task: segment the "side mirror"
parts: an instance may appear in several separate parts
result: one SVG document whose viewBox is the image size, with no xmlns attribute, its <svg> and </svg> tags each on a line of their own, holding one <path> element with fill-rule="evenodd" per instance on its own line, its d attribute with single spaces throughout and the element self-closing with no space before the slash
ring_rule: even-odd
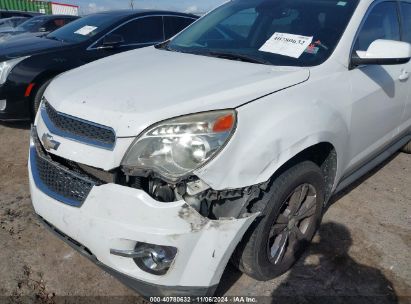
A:
<svg viewBox="0 0 411 304">
<path fill-rule="evenodd" d="M 404 64 L 410 61 L 411 57 L 411 44 L 404 42 L 389 40 L 379 39 L 373 42 L 372 42 L 367 51 L 357 51 L 352 55 L 351 62 L 351 67 L 354 67 L 362 65 L 389 65 Z"/>
<path fill-rule="evenodd" d="M 124 38 L 120 35 L 114 34 L 108 34 L 108 35 L 104 37 L 103 42 L 101 48 L 113 48 L 117 47 L 123 43 L 124 42 Z"/>
<path fill-rule="evenodd" d="M 40 29 L 39 27 L 39 32 L 47 32 L 46 28 L 45 27 L 41 27 Z"/>
</svg>

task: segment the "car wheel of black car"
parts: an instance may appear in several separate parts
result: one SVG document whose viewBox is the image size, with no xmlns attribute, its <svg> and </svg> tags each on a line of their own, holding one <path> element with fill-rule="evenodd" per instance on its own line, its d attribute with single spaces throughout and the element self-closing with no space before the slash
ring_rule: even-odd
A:
<svg viewBox="0 0 411 304">
<path fill-rule="evenodd" d="M 411 140 L 409 143 L 404 146 L 401 150 L 403 152 L 409 154 L 411 154 Z"/>
<path fill-rule="evenodd" d="M 241 271 L 254 278 L 261 281 L 269 280 L 282 274 L 288 270 L 302 254 L 303 250 L 311 241 L 321 221 L 325 195 L 325 184 L 321 169 L 311 161 L 304 161 L 286 170 L 275 179 L 270 187 L 263 195 L 261 199 L 252 206 L 251 212 L 261 212 L 261 216 L 253 224 L 237 248 L 234 257 L 234 262 Z"/>
<path fill-rule="evenodd" d="M 45 91 L 50 83 L 51 83 L 52 79 L 50 79 L 42 84 L 36 92 L 32 103 L 32 119 L 34 120 L 35 117 L 37 113 L 41 103 L 41 101 Z"/>
</svg>

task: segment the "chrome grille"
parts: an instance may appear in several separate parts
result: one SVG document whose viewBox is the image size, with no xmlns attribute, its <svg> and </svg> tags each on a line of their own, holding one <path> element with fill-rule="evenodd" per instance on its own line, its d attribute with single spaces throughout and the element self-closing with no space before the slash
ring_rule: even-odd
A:
<svg viewBox="0 0 411 304">
<path fill-rule="evenodd" d="M 43 119 L 50 130 L 57 135 L 74 139 L 90 144 L 111 149 L 114 147 L 116 138 L 114 132 L 111 128 L 86 121 L 58 112 L 43 98 L 42 115 Z"/>
<path fill-rule="evenodd" d="M 74 171 L 53 160 L 43 149 L 37 135 L 37 131 L 34 127 L 32 130 L 32 137 L 34 144 L 30 150 L 30 161 L 32 174 L 37 187 L 43 192 L 53 198 L 64 203 L 72 206 L 79 207 L 83 204 L 91 190 L 95 186 L 101 185 L 103 183 L 88 176 L 84 175 Z"/>
</svg>

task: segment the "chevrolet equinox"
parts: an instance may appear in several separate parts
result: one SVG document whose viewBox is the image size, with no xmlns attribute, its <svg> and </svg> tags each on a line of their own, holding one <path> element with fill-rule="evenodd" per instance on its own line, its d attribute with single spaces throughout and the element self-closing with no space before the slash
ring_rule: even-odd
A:
<svg viewBox="0 0 411 304">
<path fill-rule="evenodd" d="M 45 224 L 67 242 L 142 295 L 178 295 L 197 296 L 213 294 L 230 259 L 241 271 L 258 280 L 269 280 L 287 271 L 299 257 L 315 233 L 330 197 L 357 179 L 399 149 L 410 152 L 411 128 L 411 87 L 409 78 L 411 50 L 411 1 L 357 0 L 232 0 L 197 21 L 175 37 L 157 46 L 127 52 L 100 60 L 57 77 L 46 90 L 32 132 L 29 166 L 32 199 L 36 213 Z"/>
</svg>

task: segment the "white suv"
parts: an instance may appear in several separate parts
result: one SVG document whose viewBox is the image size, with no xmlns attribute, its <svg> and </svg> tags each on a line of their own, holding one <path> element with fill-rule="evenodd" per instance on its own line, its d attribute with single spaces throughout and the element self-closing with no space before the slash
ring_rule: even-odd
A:
<svg viewBox="0 0 411 304">
<path fill-rule="evenodd" d="M 46 91 L 32 133 L 29 167 L 32 199 L 35 210 L 48 227 L 87 256 L 143 295 L 212 295 L 230 258 L 245 273 L 259 280 L 267 280 L 286 272 L 301 254 L 303 248 L 312 238 L 321 220 L 322 213 L 331 195 L 342 189 L 402 147 L 410 153 L 411 127 L 411 62 L 411 1 L 331 0 L 233 0 L 216 9 L 170 40 L 160 45 L 116 55 L 82 67 L 56 78 Z"/>
</svg>

